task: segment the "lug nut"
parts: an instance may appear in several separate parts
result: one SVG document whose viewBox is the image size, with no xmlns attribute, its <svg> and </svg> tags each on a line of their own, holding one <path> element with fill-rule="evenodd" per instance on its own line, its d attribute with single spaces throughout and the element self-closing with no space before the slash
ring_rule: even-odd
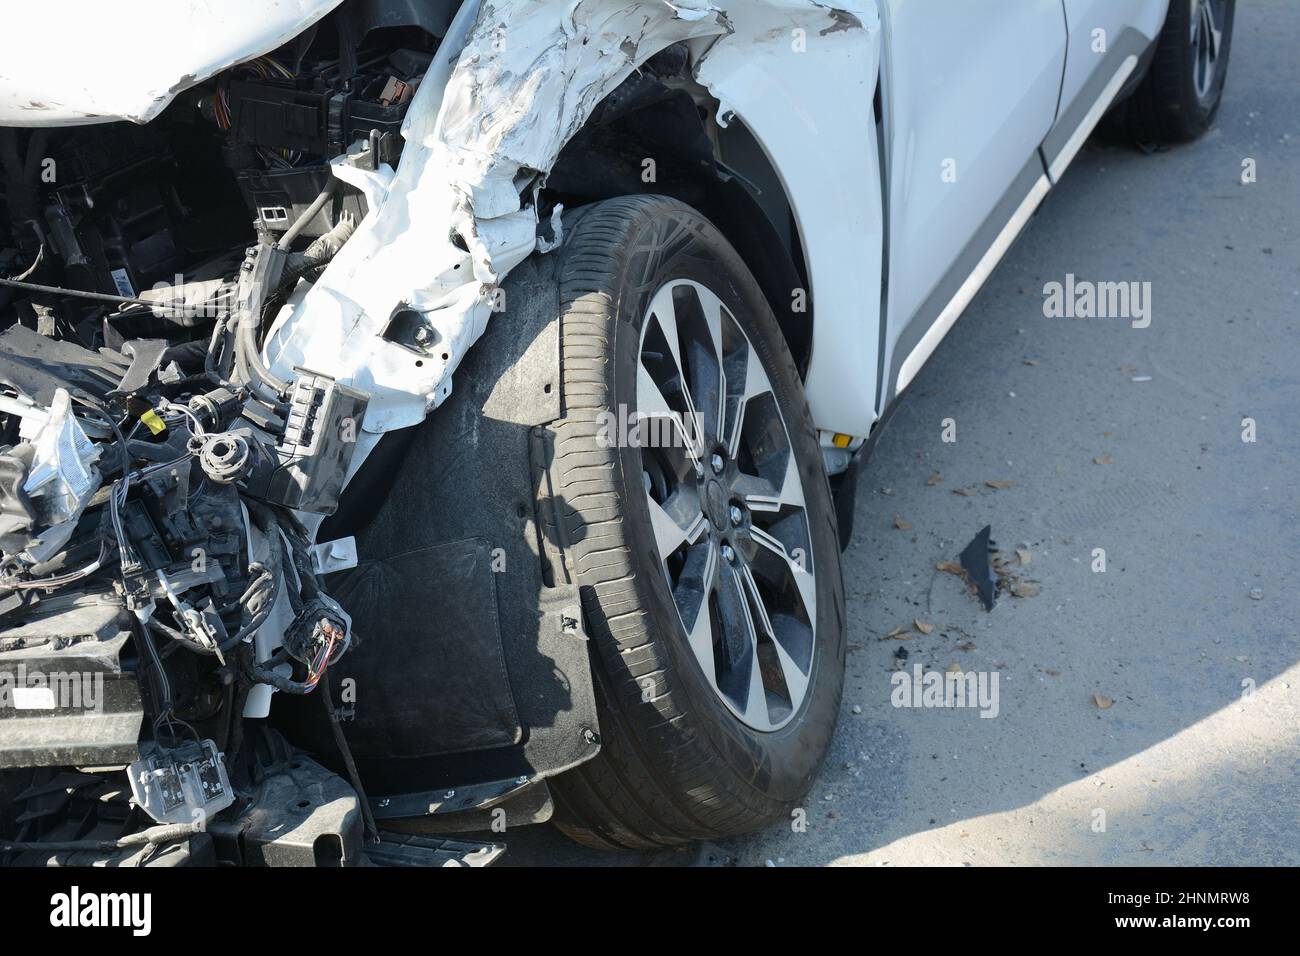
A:
<svg viewBox="0 0 1300 956">
<path fill-rule="evenodd" d="M 730 507 L 729 515 L 732 524 L 737 526 L 741 524 L 744 516 L 739 506 L 733 504 Z"/>
<path fill-rule="evenodd" d="M 734 550 L 730 545 L 724 544 L 721 548 L 721 554 L 724 559 L 729 562 L 734 562 L 736 556 Z"/>
<path fill-rule="evenodd" d="M 711 456 L 710 463 L 715 474 L 721 474 L 724 468 L 724 461 L 721 455 L 716 453 Z"/>
</svg>

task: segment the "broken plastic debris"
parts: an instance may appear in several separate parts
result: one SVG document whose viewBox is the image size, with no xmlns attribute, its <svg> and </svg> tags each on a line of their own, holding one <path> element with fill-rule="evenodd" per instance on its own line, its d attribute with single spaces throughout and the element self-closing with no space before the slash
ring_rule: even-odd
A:
<svg viewBox="0 0 1300 956">
<path fill-rule="evenodd" d="M 37 507 L 42 521 L 49 525 L 57 525 L 78 515 L 100 483 L 100 475 L 94 464 L 100 453 L 98 446 L 91 442 L 72 413 L 69 393 L 60 387 L 55 393 L 48 416 L 30 438 L 35 450 L 31 467 L 22 489 Z"/>
<path fill-rule="evenodd" d="M 961 553 L 960 562 L 970 581 L 974 584 L 977 593 L 986 610 L 991 610 L 994 605 L 997 580 L 991 565 L 990 556 L 995 547 L 990 538 L 991 526 L 986 525 L 974 538 Z"/>
</svg>

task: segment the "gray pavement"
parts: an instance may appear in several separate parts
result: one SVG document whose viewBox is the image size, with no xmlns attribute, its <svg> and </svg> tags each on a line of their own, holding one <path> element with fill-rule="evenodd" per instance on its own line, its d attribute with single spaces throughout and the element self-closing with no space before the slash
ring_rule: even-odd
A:
<svg viewBox="0 0 1300 956">
<path fill-rule="evenodd" d="M 915 383 L 861 476 L 854 542 L 845 557 L 850 649 L 841 721 L 828 759 L 807 800 L 807 828 L 782 825 L 708 850 L 739 865 L 1300 864 L 1300 593 L 1298 586 L 1300 428 L 1300 5 L 1282 0 L 1240 2 L 1227 92 L 1214 130 L 1198 143 L 1149 156 L 1123 146 L 1090 144 Z M 1125 320 L 1045 318 L 1042 287 L 1071 273 L 1088 280 L 1152 282 L 1151 327 L 1136 330 Z M 977 710 L 891 707 L 891 674 L 916 666 L 998 675 L 999 715 L 983 720 Z M 1032 597 L 1003 596 L 988 614 L 936 563 L 953 559 L 985 523 Z M 703 858 L 697 850 L 657 855 L 598 853 L 578 848 L 547 826 L 508 832 L 509 864 L 685 864 Z M 1258 182 L 1242 185 L 1242 162 L 1255 159 Z M 940 440 L 946 418 L 956 420 L 956 443 Z M 1242 441 L 1244 418 L 1255 419 L 1256 442 Z M 1096 548 L 1105 549 L 1106 571 L 1094 571 Z M 906 625 L 912 637 L 880 639 Z M 917 634 L 914 619 L 935 627 Z"/>
</svg>

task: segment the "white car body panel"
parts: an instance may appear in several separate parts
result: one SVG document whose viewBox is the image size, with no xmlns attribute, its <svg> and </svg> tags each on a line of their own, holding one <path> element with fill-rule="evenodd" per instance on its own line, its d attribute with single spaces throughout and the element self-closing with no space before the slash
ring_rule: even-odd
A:
<svg viewBox="0 0 1300 956">
<path fill-rule="evenodd" d="M 71 126 L 122 120 L 145 124 L 156 116 L 181 92 L 234 65 L 272 51 L 297 36 L 338 6 L 343 0 L 45 0 L 39 3 L 11 3 L 3 10 L 4 29 L 0 31 L 0 126 Z"/>
<path fill-rule="evenodd" d="M 790 199 L 807 260 L 815 319 L 811 363 L 804 389 L 819 429 L 853 435 L 867 435 L 874 420 L 878 337 L 873 333 L 881 296 L 882 214 L 873 100 L 880 57 L 881 28 L 877 3 L 857 1 L 841 8 L 852 17 L 838 24 L 821 8 L 802 2 L 748 4 L 728 10 L 737 33 L 711 49 L 696 76 L 721 102 L 722 114 L 732 109 L 764 148 Z M 828 75 L 836 77 L 836 96 L 822 95 Z"/>
<path fill-rule="evenodd" d="M 1066 105 L 1077 99 L 1115 40 L 1121 37 L 1126 29 L 1135 29 L 1149 40 L 1154 40 L 1163 24 L 1170 0 L 1063 0 L 1069 32 L 1069 43 L 1065 73 L 1061 90 L 1061 102 Z"/>
<path fill-rule="evenodd" d="M 1060 0 L 975 0 L 947 5 L 941 19 L 927 5 L 889 0 L 885 17 L 890 118 L 890 261 L 886 369 L 890 367 L 895 346 L 909 322 L 930 319 L 917 313 L 1031 159 L 1053 123 L 1065 57 L 1066 32 Z"/>
</svg>

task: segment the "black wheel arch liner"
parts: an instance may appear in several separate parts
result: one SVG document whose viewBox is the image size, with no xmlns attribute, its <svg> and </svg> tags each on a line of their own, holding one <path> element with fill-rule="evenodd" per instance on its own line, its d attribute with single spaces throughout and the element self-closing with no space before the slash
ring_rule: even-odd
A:
<svg viewBox="0 0 1300 956">
<path fill-rule="evenodd" d="M 483 829 L 492 820 L 484 813 L 503 806 L 511 825 L 546 820 L 551 807 L 545 779 L 595 756 L 600 740 L 588 651 L 576 585 L 545 580 L 539 529 L 555 522 L 539 521 L 537 509 L 554 506 L 545 493 L 547 424 L 560 417 L 563 399 L 560 371 L 558 271 L 561 254 L 532 255 L 505 279 L 503 303 L 455 376 L 452 393 L 421 425 L 387 434 L 346 488 L 338 512 L 320 528 L 320 542 L 355 535 L 360 563 L 352 570 L 330 575 L 325 583 L 354 618 L 358 645 L 329 671 L 333 696 L 349 718 L 343 726 L 377 819 L 424 817 L 410 825 L 429 830 Z M 278 701 L 272 720 L 330 767 L 340 763 L 321 711 L 308 699 Z"/>
</svg>

